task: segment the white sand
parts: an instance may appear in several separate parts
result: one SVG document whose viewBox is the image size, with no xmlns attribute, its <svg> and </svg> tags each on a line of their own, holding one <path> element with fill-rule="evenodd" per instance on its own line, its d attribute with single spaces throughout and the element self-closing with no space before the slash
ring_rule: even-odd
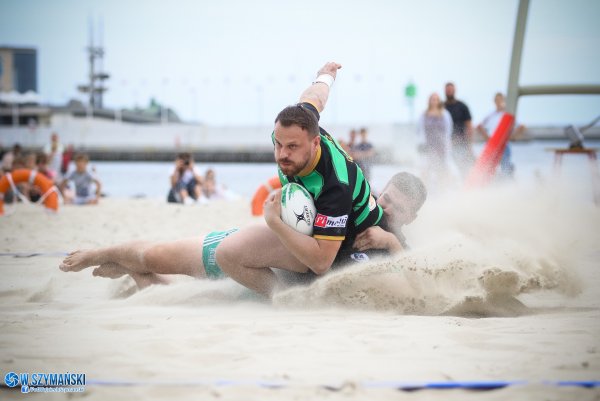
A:
<svg viewBox="0 0 600 401">
<path fill-rule="evenodd" d="M 428 201 L 418 220 L 405 231 L 414 250 L 388 261 L 376 261 L 327 276 L 307 288 L 293 288 L 277 295 L 271 305 L 231 281 L 206 282 L 182 278 L 170 286 L 156 286 L 123 298 L 132 285 L 129 279 L 110 280 L 91 277 L 91 271 L 64 273 L 58 269 L 61 256 L 0 257 L 0 357 L 2 372 L 86 372 L 88 380 L 136 382 L 139 386 L 86 386 L 85 399 L 243 399 L 247 400 L 330 399 L 598 399 L 600 390 L 551 386 L 544 381 L 575 380 L 600 380 L 600 210 L 588 201 L 543 191 L 500 189 L 480 193 L 458 194 Z M 106 199 L 98 207 L 64 207 L 54 216 L 37 207 L 19 205 L 15 214 L 0 219 L 0 252 L 53 252 L 110 245 L 132 239 L 170 240 L 251 223 L 247 201 L 187 207 L 164 204 L 160 201 Z M 483 393 L 460 390 L 424 390 L 410 393 L 373 385 L 385 382 L 479 381 L 525 381 L 520 385 Z M 283 382 L 284 388 L 270 389 L 256 385 L 257 380 Z M 22 399 L 20 392 L 0 390 L 1 399 Z M 43 395 L 49 399 L 66 399 L 65 395 Z M 218 385 L 219 380 L 234 380 L 232 385 Z"/>
</svg>

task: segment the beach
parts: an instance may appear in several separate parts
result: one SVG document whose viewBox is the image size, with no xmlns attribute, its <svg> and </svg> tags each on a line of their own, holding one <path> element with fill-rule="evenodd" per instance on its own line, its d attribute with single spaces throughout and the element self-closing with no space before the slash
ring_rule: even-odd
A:
<svg viewBox="0 0 600 401">
<path fill-rule="evenodd" d="M 188 206 L 167 204 L 161 199 L 105 198 L 98 205 L 86 207 L 64 206 L 55 215 L 38 206 L 20 204 L 0 220 L 0 269 L 3 279 L 0 285 L 0 355 L 3 372 L 86 373 L 85 392 L 77 394 L 43 394 L 42 399 L 234 399 L 257 400 L 308 399 L 346 400 L 373 399 L 447 400 L 491 399 L 599 400 L 600 389 L 558 384 L 564 381 L 596 381 L 600 379 L 600 263 L 600 209 L 592 203 L 588 193 L 569 189 L 568 183 L 540 185 L 510 185 L 472 192 L 457 191 L 428 199 L 417 220 L 404 231 L 413 249 L 387 259 L 371 261 L 329 274 L 307 287 L 293 287 L 275 294 L 273 301 L 260 298 L 231 280 L 203 281 L 178 276 L 173 284 L 137 291 L 128 277 L 113 280 L 93 277 L 90 269 L 74 274 L 57 269 L 66 252 L 136 240 L 173 240 L 262 222 L 262 218 L 250 216 L 248 198 Z M 437 389 L 405 390 L 428 383 L 455 383 L 460 382 L 501 382 L 496 390 Z M 19 389 L 1 388 L 1 399 L 23 399 Z"/>
</svg>

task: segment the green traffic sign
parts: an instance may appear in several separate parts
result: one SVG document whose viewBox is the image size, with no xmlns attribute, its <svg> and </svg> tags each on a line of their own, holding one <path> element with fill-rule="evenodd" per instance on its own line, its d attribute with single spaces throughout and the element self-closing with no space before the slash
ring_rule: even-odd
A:
<svg viewBox="0 0 600 401">
<path fill-rule="evenodd" d="M 405 96 L 408 98 L 414 98 L 416 95 L 416 86 L 414 83 L 410 82 L 405 88 Z"/>
</svg>

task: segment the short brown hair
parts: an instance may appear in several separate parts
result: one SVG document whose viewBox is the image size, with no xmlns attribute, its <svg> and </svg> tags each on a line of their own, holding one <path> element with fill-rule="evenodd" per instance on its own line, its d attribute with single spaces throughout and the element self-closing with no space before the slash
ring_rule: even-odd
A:
<svg viewBox="0 0 600 401">
<path fill-rule="evenodd" d="M 85 153 L 79 153 L 75 155 L 74 160 L 77 161 L 81 161 L 79 160 L 85 161 L 89 161 L 89 156 Z"/>
<path fill-rule="evenodd" d="M 319 133 L 319 128 L 317 118 L 313 113 L 300 103 L 286 107 L 278 114 L 275 120 L 275 123 L 279 122 L 282 126 L 287 127 L 294 125 L 296 125 L 305 130 L 313 137 L 317 136 Z"/>
<path fill-rule="evenodd" d="M 177 154 L 176 158 L 188 163 L 194 160 L 191 153 L 187 152 L 182 152 Z"/>
</svg>

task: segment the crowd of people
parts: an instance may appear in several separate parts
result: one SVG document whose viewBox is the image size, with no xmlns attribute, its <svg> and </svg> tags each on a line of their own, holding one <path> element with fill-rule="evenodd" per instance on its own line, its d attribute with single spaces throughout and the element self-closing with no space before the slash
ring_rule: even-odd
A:
<svg viewBox="0 0 600 401">
<path fill-rule="evenodd" d="M 52 133 L 48 144 L 40 151 L 36 152 L 32 151 L 25 153 L 19 143 L 15 144 L 11 149 L 1 154 L 1 165 L 0 178 L 11 171 L 22 169 L 27 169 L 41 175 L 54 184 L 56 189 L 60 191 L 65 203 L 70 204 L 84 205 L 97 204 L 101 196 L 101 190 L 102 186 L 94 171 L 89 168 L 89 156 L 84 153 L 75 153 L 72 144 L 66 147 L 61 144 L 57 133 Z M 13 187 L 4 194 L 4 201 L 8 203 L 15 201 L 26 201 L 37 202 L 45 195 L 39 187 L 32 182 L 16 182 Z"/>
<path fill-rule="evenodd" d="M 488 140 L 494 133 L 506 109 L 505 99 L 503 93 L 496 93 L 494 97 L 495 109 L 475 127 L 472 121 L 472 116 L 468 106 L 456 97 L 456 88 L 453 82 L 448 82 L 445 86 L 445 101 L 443 102 L 438 94 L 434 93 L 429 96 L 427 108 L 422 114 L 417 122 L 417 130 L 427 162 L 423 177 L 432 185 L 444 188 L 450 180 L 450 159 L 454 162 L 462 178 L 466 177 L 475 163 L 476 157 L 472 147 L 475 133 L 479 134 L 484 140 Z M 507 144 L 500 163 L 498 178 L 513 178 L 514 166 L 511 159 L 510 145 Z M 509 139 L 515 139 L 522 136 L 525 130 L 523 125 L 515 123 L 512 128 Z"/>
<path fill-rule="evenodd" d="M 20 144 L 14 144 L 11 149 L 4 151 L 0 147 L 0 157 L 1 163 L 0 178 L 11 171 L 22 169 L 26 169 L 34 171 L 52 182 L 61 195 L 66 204 L 86 205 L 97 204 L 102 196 L 102 185 L 94 169 L 89 167 L 89 156 L 85 153 L 75 153 L 72 145 L 64 146 L 60 143 L 58 135 L 53 133 L 48 144 L 39 151 L 24 152 Z M 193 156 L 189 153 L 179 153 L 176 157 L 174 167 L 170 175 L 170 188 L 166 200 L 171 203 L 204 203 L 210 200 L 224 199 L 232 196 L 223 185 L 217 183 L 215 170 L 209 167 L 202 175 L 194 163 Z M 36 202 L 44 195 L 39 187 L 31 182 L 18 182 L 2 196 L 6 203 L 24 201 Z"/>
<path fill-rule="evenodd" d="M 494 109 L 475 126 L 470 110 L 464 102 L 456 98 L 456 85 L 449 81 L 445 86 L 445 99 L 443 100 L 438 93 L 432 93 L 427 100 L 427 106 L 416 122 L 416 130 L 419 141 L 419 151 L 422 155 L 425 163 L 420 175 L 432 188 L 444 190 L 457 179 L 451 173 L 453 163 L 459 174 L 458 180 L 464 180 L 474 165 L 477 158 L 473 149 L 473 144 L 478 134 L 480 140 L 487 141 L 494 133 L 506 109 L 505 97 L 500 91 L 494 95 Z M 363 127 L 359 129 L 351 129 L 348 139 L 338 137 L 338 143 L 362 170 L 366 179 L 371 178 L 371 168 L 377 156 L 376 149 L 368 139 L 368 129 Z M 510 141 L 507 143 L 500 161 L 496 178 L 501 179 L 509 179 L 513 177 L 515 168 L 511 155 Z M 524 125 L 515 122 L 510 133 L 510 140 L 522 138 L 526 129 Z"/>
</svg>

